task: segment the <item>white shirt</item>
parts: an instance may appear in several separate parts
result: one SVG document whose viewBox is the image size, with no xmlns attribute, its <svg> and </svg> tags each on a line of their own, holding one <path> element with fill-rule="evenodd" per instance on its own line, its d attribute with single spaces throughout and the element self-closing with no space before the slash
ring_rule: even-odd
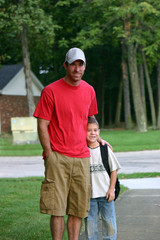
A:
<svg viewBox="0 0 160 240">
<path fill-rule="evenodd" d="M 92 187 L 91 198 L 95 198 L 102 197 L 106 196 L 107 193 L 110 185 L 110 178 L 104 167 L 102 160 L 100 148 L 100 146 L 97 147 L 93 149 L 89 148 L 91 156 L 90 157 L 90 173 L 91 183 Z M 110 169 L 111 172 L 116 170 L 118 171 L 121 167 L 116 157 L 110 148 L 108 146 L 108 161 Z"/>
</svg>

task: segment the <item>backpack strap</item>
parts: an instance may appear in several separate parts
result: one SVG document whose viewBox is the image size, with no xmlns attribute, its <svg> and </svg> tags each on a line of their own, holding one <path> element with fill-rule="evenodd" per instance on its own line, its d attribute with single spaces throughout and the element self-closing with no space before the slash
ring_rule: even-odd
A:
<svg viewBox="0 0 160 240">
<path fill-rule="evenodd" d="M 100 143 L 100 147 L 102 159 L 103 164 L 109 176 L 109 178 L 111 174 L 109 165 L 108 160 L 108 147 L 105 143 L 105 145 L 101 145 Z"/>
<path fill-rule="evenodd" d="M 105 145 L 104 146 L 100 144 L 100 148 L 102 159 L 103 164 L 109 176 L 109 178 L 111 174 L 109 165 L 108 160 L 108 147 L 109 146 Z M 118 179 L 118 175 L 117 174 L 117 178 L 115 186 L 115 197 L 114 201 L 118 198 L 120 191 L 120 183 Z"/>
</svg>

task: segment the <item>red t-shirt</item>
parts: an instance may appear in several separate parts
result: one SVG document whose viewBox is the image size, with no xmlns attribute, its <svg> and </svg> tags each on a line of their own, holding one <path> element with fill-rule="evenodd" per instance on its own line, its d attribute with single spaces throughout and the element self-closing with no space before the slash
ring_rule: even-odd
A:
<svg viewBox="0 0 160 240">
<path fill-rule="evenodd" d="M 63 78 L 45 87 L 42 91 L 41 97 L 39 102 L 34 113 L 34 117 L 45 119 L 50 121 L 48 129 L 49 134 L 52 148 L 55 151 L 70 157 L 77 157 L 81 158 L 85 157 L 89 157 L 90 155 L 86 142 L 86 136 L 88 116 L 94 115 L 98 113 L 96 97 L 94 89 L 89 84 L 82 80 L 81 81 L 79 86 L 72 86 L 66 83 Z"/>
</svg>

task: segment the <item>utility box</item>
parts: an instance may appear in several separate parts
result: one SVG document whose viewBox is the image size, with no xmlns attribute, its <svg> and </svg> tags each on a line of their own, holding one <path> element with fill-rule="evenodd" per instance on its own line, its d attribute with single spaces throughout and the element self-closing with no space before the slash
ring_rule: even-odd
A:
<svg viewBox="0 0 160 240">
<path fill-rule="evenodd" d="M 16 118 L 11 118 L 11 127 L 13 138 L 13 143 L 16 144 L 23 144 L 38 143 L 39 141 L 38 142 L 37 124 L 37 119 L 33 117 L 14 117 Z"/>
</svg>

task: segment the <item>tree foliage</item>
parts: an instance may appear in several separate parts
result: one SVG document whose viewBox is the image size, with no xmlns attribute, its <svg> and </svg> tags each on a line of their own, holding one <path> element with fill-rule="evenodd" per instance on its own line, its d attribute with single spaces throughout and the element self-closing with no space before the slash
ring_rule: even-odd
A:
<svg viewBox="0 0 160 240">
<path fill-rule="evenodd" d="M 13 38 L 17 38 L 21 43 L 22 51 L 22 55 L 24 66 L 25 79 L 28 105 L 29 112 L 29 116 L 32 116 L 35 108 L 33 94 L 32 89 L 31 76 L 30 72 L 31 72 L 30 64 L 29 45 L 34 42 L 34 39 L 36 39 L 36 42 L 39 47 L 43 47 L 43 38 L 46 38 L 45 43 L 47 47 L 53 44 L 54 30 L 51 16 L 47 16 L 43 10 L 39 8 L 40 0 L 32 1 L 34 0 L 23 1 L 25 0 L 20 0 L 18 1 L 11 1 L 13 2 L 5 1 L 1 2 L 1 17 L 2 21 L 1 22 L 0 29 L 6 33 L 5 37 Z"/>
</svg>

